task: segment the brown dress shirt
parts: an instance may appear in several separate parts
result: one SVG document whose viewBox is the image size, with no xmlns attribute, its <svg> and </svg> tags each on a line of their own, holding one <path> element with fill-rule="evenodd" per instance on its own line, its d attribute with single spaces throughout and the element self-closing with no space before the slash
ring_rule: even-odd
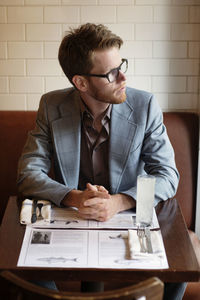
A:
<svg viewBox="0 0 200 300">
<path fill-rule="evenodd" d="M 94 119 L 86 106 L 82 100 L 81 105 L 81 116 L 82 120 L 81 133 L 81 152 L 80 163 L 79 184 L 78 188 L 81 190 L 85 190 L 87 182 L 97 185 L 102 185 L 109 190 L 109 169 L 108 158 L 109 136 L 110 118 L 112 105 L 110 105 L 103 115 L 101 120 L 102 128 L 99 133 L 94 127 Z"/>
</svg>

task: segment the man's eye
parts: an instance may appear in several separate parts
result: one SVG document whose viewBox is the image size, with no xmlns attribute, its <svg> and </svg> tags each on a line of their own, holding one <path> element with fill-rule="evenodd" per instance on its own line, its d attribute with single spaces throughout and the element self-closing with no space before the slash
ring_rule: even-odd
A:
<svg viewBox="0 0 200 300">
<path fill-rule="evenodd" d="M 119 70 L 116 69 L 112 70 L 113 71 L 109 74 L 113 77 L 116 77 L 118 72 L 118 71 Z"/>
</svg>

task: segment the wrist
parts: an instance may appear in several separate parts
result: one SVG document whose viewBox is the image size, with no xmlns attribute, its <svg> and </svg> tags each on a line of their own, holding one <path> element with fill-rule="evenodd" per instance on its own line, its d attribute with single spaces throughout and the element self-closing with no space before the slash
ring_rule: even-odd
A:
<svg viewBox="0 0 200 300">
<path fill-rule="evenodd" d="M 72 190 L 68 193 L 67 193 L 61 202 L 62 205 L 69 207 L 78 207 L 77 199 L 79 194 L 82 192 L 78 190 Z"/>
<path fill-rule="evenodd" d="M 119 212 L 133 208 L 136 206 L 136 201 L 130 196 L 125 194 L 119 193 L 120 194 L 116 194 L 111 196 L 114 201 L 112 202 L 115 203 L 116 203 L 116 212 L 119 213 Z"/>
</svg>

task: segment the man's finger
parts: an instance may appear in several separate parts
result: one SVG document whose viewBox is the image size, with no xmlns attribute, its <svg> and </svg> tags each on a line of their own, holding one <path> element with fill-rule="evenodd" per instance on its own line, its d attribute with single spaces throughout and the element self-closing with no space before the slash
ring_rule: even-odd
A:
<svg viewBox="0 0 200 300">
<path fill-rule="evenodd" d="M 87 190 L 97 191 L 104 192 L 108 193 L 108 191 L 104 186 L 100 185 L 92 185 L 91 183 L 87 183 L 86 186 Z"/>
<path fill-rule="evenodd" d="M 93 185 L 89 183 L 87 183 L 86 188 L 89 190 L 94 191 L 98 191 L 97 186 L 95 185 Z"/>
<path fill-rule="evenodd" d="M 105 194 L 103 198 L 103 196 L 101 197 L 97 197 L 91 198 L 87 200 L 84 202 L 84 206 L 92 206 L 99 205 L 103 204 L 108 201 L 109 198 L 110 200 L 110 196 L 109 194 Z"/>
<path fill-rule="evenodd" d="M 100 185 L 101 186 L 97 186 L 98 191 L 104 192 L 108 193 L 108 191 L 104 186 Z"/>
</svg>

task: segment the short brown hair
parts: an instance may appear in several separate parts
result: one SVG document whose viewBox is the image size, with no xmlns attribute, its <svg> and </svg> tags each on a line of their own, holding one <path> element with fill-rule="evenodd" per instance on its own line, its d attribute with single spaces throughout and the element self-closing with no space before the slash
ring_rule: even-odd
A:
<svg viewBox="0 0 200 300">
<path fill-rule="evenodd" d="M 72 79 L 74 75 L 79 75 L 89 73 L 93 66 L 92 63 L 92 53 L 96 50 L 107 49 L 112 47 L 116 47 L 120 48 L 123 43 L 122 39 L 118 36 L 110 31 L 107 27 L 101 24 L 98 25 L 90 23 L 82 25 L 76 29 L 71 29 L 68 33 L 63 39 L 60 46 L 58 56 L 59 61 L 62 68 L 69 81 L 73 84 Z"/>
</svg>

